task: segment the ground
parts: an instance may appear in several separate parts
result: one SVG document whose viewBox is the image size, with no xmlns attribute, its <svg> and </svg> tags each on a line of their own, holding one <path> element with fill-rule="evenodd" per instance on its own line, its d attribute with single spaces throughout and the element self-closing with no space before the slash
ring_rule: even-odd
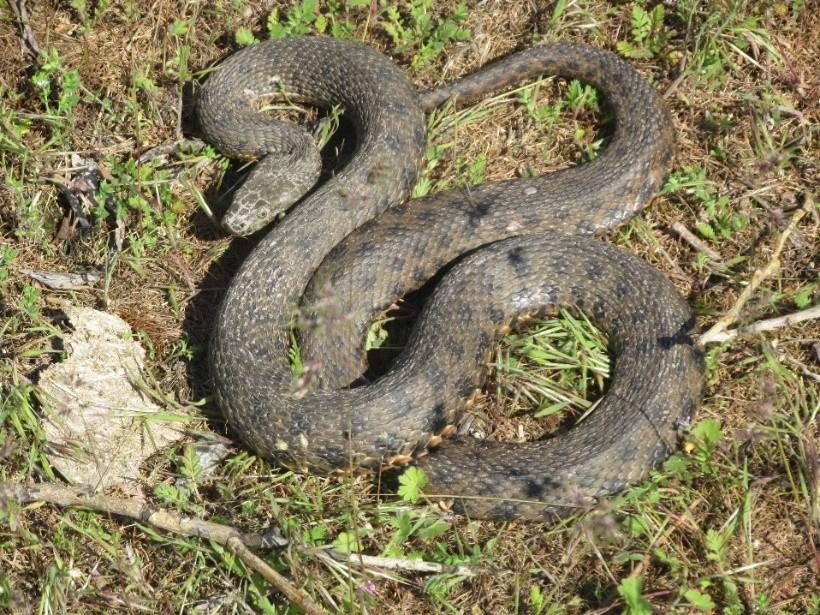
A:
<svg viewBox="0 0 820 615">
<path fill-rule="evenodd" d="M 231 239 L 216 223 L 244 169 L 206 148 L 186 153 L 169 148 L 161 162 L 137 162 L 151 147 L 199 136 L 192 108 L 198 86 L 216 61 L 255 39 L 317 32 L 360 39 L 390 54 L 422 89 L 474 70 L 496 57 L 549 40 L 584 41 L 613 50 L 633 63 L 661 94 L 674 117 L 678 155 L 664 188 L 641 215 L 607 237 L 664 271 L 690 303 L 704 331 L 729 312 L 750 284 L 755 285 L 734 326 L 801 312 L 818 304 L 818 134 L 820 20 L 807 1 L 603 2 L 598 0 L 442 2 L 182 0 L 0 0 L 0 374 L 0 481 L 59 481 L 49 463 L 36 384 L 42 369 L 63 358 L 61 306 L 68 303 L 106 310 L 125 319 L 147 351 L 153 392 L 168 411 L 185 416 L 186 441 L 144 462 L 140 484 L 153 505 L 262 534 L 276 527 L 289 543 L 259 554 L 329 612 L 670 613 L 819 613 L 820 461 L 817 450 L 820 368 L 820 327 L 810 320 L 707 345 L 705 399 L 679 451 L 641 485 L 557 524 L 475 522 L 378 490 L 366 476 L 317 477 L 278 470 L 237 447 L 212 474 L 201 471 L 189 445 L 210 433 L 227 433 L 208 391 L 204 356 L 215 307 L 252 241 Z M 217 542 L 168 534 L 120 516 L 38 503 L 21 506 L 9 500 L 0 505 L 0 608 L 14 613 L 173 612 L 296 612 L 275 589 Z M 416 194 L 547 171 L 593 158 L 606 137 L 606 106 L 580 85 L 550 79 L 463 111 L 429 118 L 427 161 Z M 509 338 L 491 366 L 490 384 L 477 405 L 479 427 L 499 438 L 551 427 L 564 397 L 593 395 L 606 369 L 593 337 L 582 337 L 583 323 L 567 315 Z M 437 573 L 363 569 L 323 557 L 324 546 L 395 558 L 472 566 L 474 577 L 446 568 Z M 26 270 L 73 272 L 102 271 L 102 279 L 71 290 L 50 290 L 32 279 Z M 89 161 L 99 163 L 104 180 L 71 213 L 65 190 Z M 546 426 L 518 413 L 529 404 L 548 416 Z M 13 8 L 26 4 L 30 31 L 21 28 Z M 552 340 L 552 351 L 536 345 L 538 336 Z M 672 227 L 689 229 L 696 239 L 685 239 Z"/>
</svg>

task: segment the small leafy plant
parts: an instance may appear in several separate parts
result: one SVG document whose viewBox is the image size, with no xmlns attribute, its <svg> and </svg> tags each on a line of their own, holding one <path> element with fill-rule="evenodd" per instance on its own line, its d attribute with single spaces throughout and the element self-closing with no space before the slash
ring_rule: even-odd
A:
<svg viewBox="0 0 820 615">
<path fill-rule="evenodd" d="M 721 238 L 728 238 L 735 232 L 745 228 L 749 222 L 748 217 L 734 209 L 727 196 L 719 193 L 716 187 L 707 180 L 704 168 L 691 166 L 675 172 L 669 177 L 663 190 L 664 194 L 681 193 L 692 195 L 702 206 L 701 220 L 697 225 L 697 229 L 704 238 L 715 241 Z"/>
<path fill-rule="evenodd" d="M 278 39 L 303 35 L 314 31 L 321 34 L 328 34 L 336 38 L 351 38 L 355 30 L 353 24 L 344 18 L 342 11 L 369 6 L 371 0 L 348 0 L 344 3 L 340 0 L 328 0 L 325 4 L 324 11 L 320 10 L 318 0 L 302 0 L 291 8 L 286 14 L 282 15 L 278 8 L 274 8 L 269 15 L 267 21 L 268 36 L 272 39 Z M 244 45 L 249 43 L 249 33 L 242 33 L 242 41 L 237 31 L 237 42 Z"/>
<path fill-rule="evenodd" d="M 31 78 L 32 83 L 38 93 L 39 97 L 47 112 L 64 117 L 70 117 L 72 111 L 80 100 L 80 93 L 82 86 L 78 69 L 64 69 L 58 50 L 52 47 L 47 53 L 46 58 Z"/>
<path fill-rule="evenodd" d="M 672 33 L 664 27 L 665 8 L 663 4 L 657 4 L 650 12 L 637 4 L 632 8 L 631 19 L 631 26 L 632 42 L 624 41 L 618 42 L 616 46 L 618 51 L 627 58 L 638 59 L 648 59 L 656 56 L 662 51 Z"/>
<path fill-rule="evenodd" d="M 410 0 L 407 17 L 403 17 L 399 9 L 393 5 L 386 8 L 386 22 L 384 26 L 393 41 L 395 52 L 400 53 L 414 52 L 411 61 L 411 68 L 417 70 L 428 64 L 441 54 L 446 43 L 467 40 L 472 32 L 460 24 L 467 18 L 467 7 L 463 1 L 458 4 L 451 15 L 443 18 L 435 18 L 432 13 L 433 0 Z"/>
</svg>

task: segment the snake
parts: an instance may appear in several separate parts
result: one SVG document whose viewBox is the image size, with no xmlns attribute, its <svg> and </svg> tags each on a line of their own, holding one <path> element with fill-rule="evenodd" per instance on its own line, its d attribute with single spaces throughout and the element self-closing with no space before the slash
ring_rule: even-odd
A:
<svg viewBox="0 0 820 615">
<path fill-rule="evenodd" d="M 217 311 L 208 353 L 213 395 L 233 433 L 253 452 L 287 468 L 323 473 L 356 468 L 380 469 L 413 463 L 425 473 L 424 495 L 472 518 L 548 520 L 582 509 L 641 480 L 673 451 L 701 401 L 704 361 L 694 341 L 695 318 L 673 284 L 649 264 L 597 237 L 631 218 L 649 202 L 665 177 L 674 155 L 674 132 L 670 117 L 657 93 L 636 70 L 614 53 L 581 43 L 553 42 L 522 49 L 438 88 L 420 93 L 397 63 L 366 44 L 318 35 L 266 41 L 237 51 L 220 62 L 201 89 L 196 107 L 204 138 L 225 155 L 257 161 L 227 210 L 222 225 L 236 235 L 258 234 L 260 238 L 232 278 Z M 424 114 L 445 104 L 468 106 L 490 93 L 547 74 L 589 83 L 603 94 L 614 117 L 614 130 L 602 152 L 590 162 L 536 176 L 455 189 L 421 198 L 408 198 L 417 179 L 426 144 Z M 486 378 L 486 362 L 501 335 L 530 316 L 552 313 L 560 307 L 581 310 L 606 334 L 613 367 L 607 388 L 594 411 L 578 424 L 544 439 L 522 442 L 481 441 L 455 432 Z M 362 343 L 375 314 L 444 271 L 418 317 L 406 347 L 384 375 L 364 384 L 360 377 L 367 367 Z M 322 159 L 310 127 L 272 117 L 259 106 L 270 99 L 340 111 L 355 136 L 355 148 L 345 165 L 322 177 Z M 294 331 L 299 332 L 302 371 L 294 369 L 291 352 Z"/>
</svg>

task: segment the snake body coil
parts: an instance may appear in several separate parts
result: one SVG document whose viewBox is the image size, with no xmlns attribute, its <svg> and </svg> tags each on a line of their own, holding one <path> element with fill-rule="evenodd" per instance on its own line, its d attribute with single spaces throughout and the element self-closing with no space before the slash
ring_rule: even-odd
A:
<svg viewBox="0 0 820 615">
<path fill-rule="evenodd" d="M 356 132 L 357 148 L 352 160 L 335 176 L 309 193 L 254 249 L 235 277 L 220 308 L 209 350 L 215 395 L 235 432 L 256 452 L 287 465 L 318 470 L 407 459 L 422 453 L 457 421 L 468 397 L 482 384 L 482 364 L 501 328 L 517 316 L 572 305 L 584 310 L 608 335 L 615 364 L 607 393 L 591 417 L 559 437 L 524 444 L 448 440 L 417 461 L 430 478 L 426 493 L 455 496 L 457 506 L 471 515 L 490 518 L 544 518 L 633 484 L 675 447 L 677 423 L 691 417 L 699 401 L 703 368 L 689 333 L 694 323 L 689 309 L 664 277 L 633 256 L 586 236 L 621 224 L 644 206 L 662 181 L 673 152 L 672 127 L 655 94 L 631 67 L 608 52 L 577 44 L 550 44 L 517 53 L 447 87 L 420 95 L 389 59 L 363 45 L 318 37 L 267 42 L 231 55 L 205 85 L 198 105 L 200 121 L 208 140 L 230 156 L 264 157 L 237 195 L 226 225 L 239 232 L 251 232 L 310 188 L 318 173 L 318 156 L 306 131 L 255 112 L 255 99 L 277 93 L 324 108 L 340 104 Z M 604 152 L 594 162 L 531 179 L 495 183 L 402 203 L 415 182 L 424 144 L 423 112 L 453 98 L 466 104 L 485 93 L 540 74 L 559 74 L 589 82 L 603 91 L 616 117 L 615 132 Z M 408 347 L 385 376 L 368 386 L 341 389 L 363 372 L 362 342 L 372 315 L 457 260 L 421 313 Z M 312 360 L 320 387 L 298 386 L 288 363 L 288 334 L 301 299 L 319 326 L 304 342 L 303 354 Z"/>
</svg>

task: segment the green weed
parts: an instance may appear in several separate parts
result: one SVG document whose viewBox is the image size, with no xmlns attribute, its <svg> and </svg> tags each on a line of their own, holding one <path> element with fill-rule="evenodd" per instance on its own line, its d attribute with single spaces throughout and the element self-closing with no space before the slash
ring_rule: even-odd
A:
<svg viewBox="0 0 820 615">
<path fill-rule="evenodd" d="M 723 82 L 732 74 L 744 67 L 761 67 L 755 55 L 764 50 L 773 60 L 780 62 L 780 54 L 772 43 L 770 33 L 761 23 L 759 16 L 750 13 L 749 9 L 753 3 L 748 0 L 724 0 L 708 5 L 695 0 L 685 0 L 676 3 L 674 9 L 685 23 L 687 32 L 693 33 L 694 41 L 685 72 L 707 87 L 712 88 Z"/>
<path fill-rule="evenodd" d="M 641 591 L 642 581 L 639 577 L 629 577 L 622 580 L 618 587 L 618 592 L 623 598 L 626 604 L 625 614 L 630 615 L 651 615 L 653 608 L 649 601 L 644 598 Z"/>
<path fill-rule="evenodd" d="M 423 471 L 414 467 L 410 467 L 402 473 L 399 479 L 400 485 L 398 491 L 398 495 L 405 501 L 409 503 L 415 503 L 421 496 L 423 489 L 427 482 L 427 477 Z"/>
<path fill-rule="evenodd" d="M 31 76 L 31 81 L 47 113 L 68 118 L 80 99 L 81 84 L 78 69 L 67 69 L 63 67 L 62 60 L 57 49 L 52 47 L 47 53 L 45 60 L 41 63 L 39 69 Z M 58 128 L 57 124 L 52 123 L 53 128 Z"/>
<path fill-rule="evenodd" d="M 397 7 L 390 5 L 383 0 L 382 5 L 387 6 L 385 28 L 392 39 L 396 53 L 403 54 L 412 51 L 411 69 L 418 70 L 428 64 L 440 55 L 447 43 L 462 41 L 470 37 L 470 30 L 460 25 L 467 18 L 467 6 L 463 1 L 458 4 L 451 15 L 441 18 L 433 17 L 433 0 L 409 0 L 406 17 Z"/>
<path fill-rule="evenodd" d="M 253 35 L 252 31 L 245 27 L 241 27 L 237 29 L 235 35 L 235 39 L 236 43 L 240 46 L 247 46 L 252 45 L 259 42 L 257 38 Z"/>
<path fill-rule="evenodd" d="M 40 310 L 39 306 L 40 300 L 40 292 L 39 288 L 29 285 L 24 285 L 19 305 L 22 311 L 32 323 L 37 323 L 40 319 Z"/>
<path fill-rule="evenodd" d="M 122 161 L 110 157 L 107 161 L 110 178 L 102 181 L 95 197 L 97 205 L 93 212 L 95 218 L 100 224 L 110 219 L 113 225 L 126 223 L 128 228 L 125 260 L 138 274 L 143 272 L 142 259 L 155 250 L 162 252 L 178 246 L 179 232 L 179 215 L 185 207 L 173 189 L 170 171 L 150 165 L 140 165 L 133 159 Z"/>
<path fill-rule="evenodd" d="M 0 431 L 3 435 L 4 441 L 8 441 L 12 434 L 16 441 L 18 454 L 19 474 L 23 476 L 40 475 L 53 479 L 54 474 L 44 452 L 45 435 L 41 427 L 33 385 L 21 381 L 15 369 L 6 363 L 0 363 L 0 368 L 4 384 L 0 385 Z M 4 477 L 8 477 L 5 467 L 0 464 L 0 472 Z"/>
<path fill-rule="evenodd" d="M 4 86 L 0 85 L 0 125 L 0 159 L 5 169 L 9 162 L 9 154 L 22 157 L 28 153 L 26 138 L 30 131 L 32 120 L 14 111 L 14 105 L 20 102 L 21 97 L 7 90 Z"/>
<path fill-rule="evenodd" d="M 77 14 L 82 22 L 84 31 L 92 29 L 100 20 L 111 4 L 112 0 L 75 0 L 69 0 L 68 4 Z"/>
<path fill-rule="evenodd" d="M 336 38 L 352 38 L 355 31 L 353 24 L 345 18 L 349 10 L 369 6 L 371 0 L 327 0 L 324 5 L 324 11 L 320 10 L 320 6 L 318 0 L 303 0 L 295 5 L 282 17 L 278 8 L 273 9 L 267 18 L 267 27 L 269 38 L 274 39 L 304 35 L 312 31 L 322 34 L 328 34 Z"/>
<path fill-rule="evenodd" d="M 565 100 L 559 100 L 552 104 L 538 104 L 540 87 L 544 80 L 538 80 L 530 87 L 522 89 L 517 95 L 517 100 L 525 109 L 532 120 L 542 127 L 545 132 L 549 131 L 558 122 L 564 108 Z"/>
<path fill-rule="evenodd" d="M 166 60 L 163 67 L 165 74 L 176 80 L 179 84 L 183 84 L 191 79 L 193 75 L 189 66 L 191 50 L 188 40 L 192 30 L 191 24 L 195 22 L 198 13 L 195 13 L 190 20 L 175 19 L 168 28 L 168 33 L 173 45 L 173 53 Z M 140 80 L 134 84 L 149 94 L 153 93 L 156 87 L 153 81 L 147 77 L 148 70 L 140 75 Z"/>
<path fill-rule="evenodd" d="M 535 39 L 544 42 L 557 39 L 569 32 L 580 32 L 591 31 L 597 36 L 601 34 L 601 28 L 612 15 L 616 14 L 618 8 L 610 4 L 572 0 L 559 0 L 551 4 L 552 10 L 544 27 L 543 34 Z"/>
<path fill-rule="evenodd" d="M 456 159 L 454 172 L 456 176 L 455 186 L 472 186 L 481 184 L 484 182 L 487 165 L 487 156 L 483 153 L 476 156 L 471 162 L 461 158 Z"/>
<path fill-rule="evenodd" d="M 725 194 L 720 194 L 716 186 L 707 179 L 705 170 L 701 167 L 683 167 L 669 176 L 662 192 L 666 194 L 684 194 L 693 196 L 700 207 L 700 220 L 697 225 L 697 229 L 702 236 L 709 240 L 716 241 L 720 238 L 728 238 L 734 233 L 746 227 L 749 222 L 748 217 L 734 208 Z"/>
<path fill-rule="evenodd" d="M 674 32 L 665 28 L 664 23 L 665 10 L 663 4 L 657 4 L 651 11 L 647 11 L 637 3 L 632 9 L 631 18 L 631 28 L 632 42 L 624 41 L 618 42 L 616 46 L 618 51 L 627 58 L 640 59 L 648 59 L 658 55 Z"/>
</svg>

